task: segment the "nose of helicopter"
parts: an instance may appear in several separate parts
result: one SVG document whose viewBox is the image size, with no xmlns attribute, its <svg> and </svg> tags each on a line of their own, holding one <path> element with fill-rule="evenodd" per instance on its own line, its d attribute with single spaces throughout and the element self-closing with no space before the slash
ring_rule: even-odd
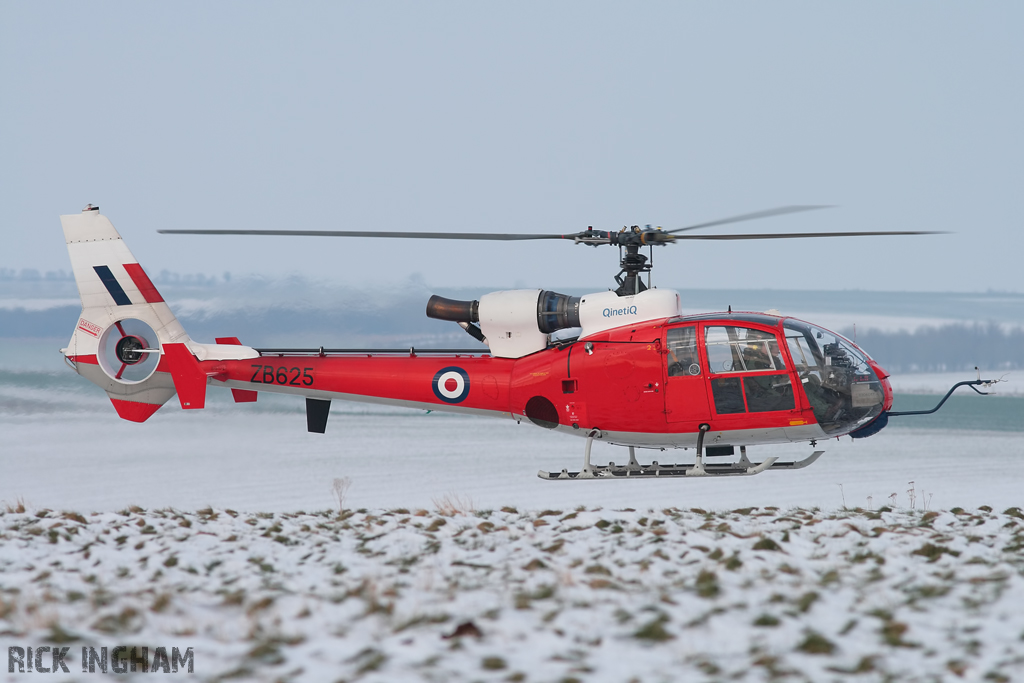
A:
<svg viewBox="0 0 1024 683">
<path fill-rule="evenodd" d="M 785 320 L 786 339 L 807 400 L 821 429 L 830 436 L 849 434 L 868 436 L 884 427 L 886 412 L 892 403 L 892 389 L 887 379 L 888 374 L 853 342 L 823 328 L 790 318 Z"/>
<path fill-rule="evenodd" d="M 889 379 L 890 375 L 872 359 L 869 358 L 868 363 L 870 367 L 877 377 L 883 392 L 883 411 L 887 411 L 891 409 L 893 402 L 893 390 Z"/>
</svg>

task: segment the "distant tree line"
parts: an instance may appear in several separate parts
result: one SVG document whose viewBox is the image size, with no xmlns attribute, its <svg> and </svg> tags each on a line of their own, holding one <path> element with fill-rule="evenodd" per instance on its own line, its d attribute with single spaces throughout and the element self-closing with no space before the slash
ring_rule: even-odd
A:
<svg viewBox="0 0 1024 683">
<path fill-rule="evenodd" d="M 43 273 L 36 269 L 28 268 L 18 271 L 8 268 L 0 268 L 0 281 L 8 282 L 11 281 L 24 281 L 29 282 L 42 280 L 55 281 L 69 281 L 74 279 L 73 273 L 68 271 L 60 270 Z"/>
<path fill-rule="evenodd" d="M 228 271 L 219 277 L 199 273 L 193 274 L 181 274 L 164 269 L 151 278 L 157 284 L 177 284 L 193 286 L 211 287 L 221 283 L 231 282 L 231 275 Z M 74 281 L 74 274 L 70 271 L 60 270 L 43 272 L 32 268 L 26 268 L 19 271 L 11 268 L 0 268 L 0 282 L 32 282 L 44 280 L 49 281 Z"/>
<path fill-rule="evenodd" d="M 887 371 L 895 373 L 922 372 L 946 372 L 970 370 L 976 366 L 984 370 L 1007 370 L 1024 368 L 1024 327 L 1005 329 L 998 323 L 952 324 L 937 327 L 921 327 L 913 332 L 903 331 L 890 332 L 873 329 L 857 331 L 855 343 L 867 352 Z M 854 330 L 848 329 L 841 332 L 850 339 L 854 338 Z"/>
</svg>

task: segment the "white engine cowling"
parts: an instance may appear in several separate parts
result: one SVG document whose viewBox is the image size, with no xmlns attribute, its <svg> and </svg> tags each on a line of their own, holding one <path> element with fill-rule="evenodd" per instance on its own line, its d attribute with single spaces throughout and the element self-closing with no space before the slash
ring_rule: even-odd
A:
<svg viewBox="0 0 1024 683">
<path fill-rule="evenodd" d="M 538 324 L 538 300 L 542 290 L 538 289 L 493 292 L 482 296 L 479 301 L 479 324 L 493 355 L 497 357 L 510 358 L 519 358 L 544 349 L 548 344 L 549 335 L 540 331 Z"/>
<path fill-rule="evenodd" d="M 682 312 L 679 294 L 673 290 L 665 289 L 649 289 L 632 296 L 620 296 L 611 291 L 585 295 L 580 300 L 579 317 L 582 328 L 581 339 L 605 330 L 626 325 L 664 318 L 679 316 Z"/>
</svg>

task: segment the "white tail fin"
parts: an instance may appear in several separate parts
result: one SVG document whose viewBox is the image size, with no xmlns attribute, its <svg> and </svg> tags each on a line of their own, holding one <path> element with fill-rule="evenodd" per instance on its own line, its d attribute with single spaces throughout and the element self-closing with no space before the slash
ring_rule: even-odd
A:
<svg viewBox="0 0 1024 683">
<path fill-rule="evenodd" d="M 80 214 L 60 216 L 83 309 L 70 343 L 63 352 L 79 373 L 105 390 L 122 418 L 138 422 L 144 421 L 177 392 L 184 409 L 204 408 L 208 376 L 199 365 L 202 360 L 257 357 L 258 353 L 245 346 L 195 344 L 189 337 L 109 220 L 90 205 Z"/>
</svg>

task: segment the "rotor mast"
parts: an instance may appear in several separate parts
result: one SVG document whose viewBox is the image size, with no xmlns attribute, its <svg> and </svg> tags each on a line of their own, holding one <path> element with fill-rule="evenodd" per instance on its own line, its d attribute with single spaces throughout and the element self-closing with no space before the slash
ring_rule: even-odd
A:
<svg viewBox="0 0 1024 683">
<path fill-rule="evenodd" d="M 651 272 L 652 265 L 647 256 L 640 253 L 641 246 L 652 247 L 656 245 L 662 245 L 675 241 L 675 236 L 659 228 L 653 228 L 649 225 L 644 228 L 635 225 L 631 227 L 625 227 L 619 232 L 594 231 L 592 227 L 574 236 L 575 242 L 593 246 L 608 244 L 620 246 L 620 272 L 613 277 L 618 285 L 615 291 L 618 296 L 629 296 L 637 294 L 648 289 L 648 285 L 643 282 L 642 275 Z"/>
</svg>

